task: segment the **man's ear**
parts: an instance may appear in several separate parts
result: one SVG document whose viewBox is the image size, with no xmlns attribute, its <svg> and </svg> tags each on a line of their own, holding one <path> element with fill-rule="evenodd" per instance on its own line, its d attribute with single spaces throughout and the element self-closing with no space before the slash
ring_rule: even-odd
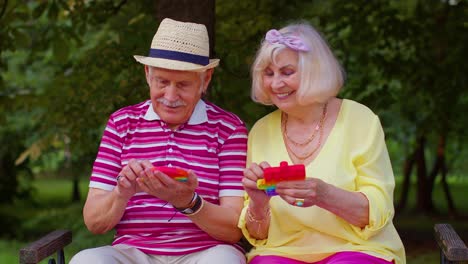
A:
<svg viewBox="0 0 468 264">
<path fill-rule="evenodd" d="M 206 93 L 207 88 L 209 85 L 210 81 L 211 81 L 214 70 L 214 68 L 211 68 L 207 70 L 206 71 L 204 78 L 204 87 L 202 92 L 203 94 Z"/>
<path fill-rule="evenodd" d="M 146 65 L 144 67 L 146 80 L 148 85 L 150 85 L 150 66 Z"/>
</svg>

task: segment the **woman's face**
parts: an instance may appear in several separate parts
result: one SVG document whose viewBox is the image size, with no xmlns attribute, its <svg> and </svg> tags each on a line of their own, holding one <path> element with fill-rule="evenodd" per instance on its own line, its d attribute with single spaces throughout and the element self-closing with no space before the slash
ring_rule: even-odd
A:
<svg viewBox="0 0 468 264">
<path fill-rule="evenodd" d="M 263 72 L 263 76 L 262 78 L 264 87 L 263 88 L 269 95 L 271 100 L 274 105 L 283 110 L 293 107 L 297 105 L 296 93 L 300 85 L 300 75 L 298 69 L 298 52 L 288 49 L 283 49 L 277 53 L 275 61 L 270 64 Z"/>
</svg>

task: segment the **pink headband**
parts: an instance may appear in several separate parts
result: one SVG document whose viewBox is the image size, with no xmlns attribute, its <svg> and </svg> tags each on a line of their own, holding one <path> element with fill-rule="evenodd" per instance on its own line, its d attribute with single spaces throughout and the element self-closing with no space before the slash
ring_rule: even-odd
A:
<svg viewBox="0 0 468 264">
<path fill-rule="evenodd" d="M 299 51 L 308 51 L 311 49 L 304 42 L 300 37 L 296 36 L 289 35 L 285 35 L 281 33 L 277 30 L 275 29 L 270 29 L 266 34 L 265 40 L 271 44 L 282 44 L 294 50 Z"/>
</svg>

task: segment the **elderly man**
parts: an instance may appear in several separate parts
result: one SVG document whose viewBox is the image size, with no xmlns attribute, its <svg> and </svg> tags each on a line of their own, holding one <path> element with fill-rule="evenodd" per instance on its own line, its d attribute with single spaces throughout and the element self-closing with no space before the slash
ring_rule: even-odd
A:
<svg viewBox="0 0 468 264">
<path fill-rule="evenodd" d="M 201 99 L 212 77 L 214 68 L 219 64 L 219 59 L 209 59 L 209 41 L 205 25 L 163 19 L 153 39 L 148 56 L 135 56 L 136 60 L 144 65 L 146 77 L 150 90 L 150 100 L 120 109 L 111 115 L 104 132 L 90 180 L 90 188 L 83 212 L 86 226 L 92 233 L 101 234 L 115 229 L 115 239 L 111 246 L 83 250 L 72 258 L 71 263 L 245 263 L 244 252 L 236 244 L 242 236 L 236 224 L 243 204 L 244 192 L 241 183 L 242 175 L 246 160 L 247 131 L 245 125 L 237 116 Z M 182 180 L 170 177 L 168 170 L 175 169 L 183 174 Z"/>
</svg>

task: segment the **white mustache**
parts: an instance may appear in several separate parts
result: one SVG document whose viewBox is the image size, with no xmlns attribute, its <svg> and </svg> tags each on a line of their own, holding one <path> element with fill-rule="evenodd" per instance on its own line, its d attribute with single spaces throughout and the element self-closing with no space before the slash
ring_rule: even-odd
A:
<svg viewBox="0 0 468 264">
<path fill-rule="evenodd" d="M 184 101 L 178 100 L 174 102 L 171 102 L 164 98 L 159 98 L 156 100 L 157 102 L 169 107 L 173 107 L 184 106 L 187 104 Z"/>
</svg>

